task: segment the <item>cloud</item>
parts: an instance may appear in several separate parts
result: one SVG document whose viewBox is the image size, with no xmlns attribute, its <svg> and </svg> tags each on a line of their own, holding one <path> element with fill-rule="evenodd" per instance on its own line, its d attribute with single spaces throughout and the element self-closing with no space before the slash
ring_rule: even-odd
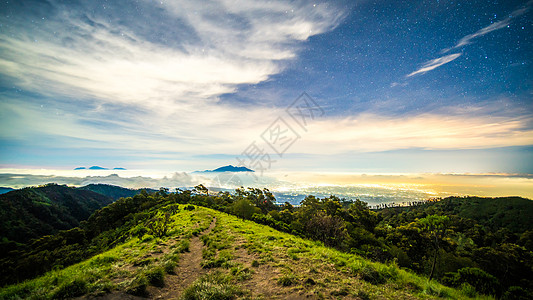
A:
<svg viewBox="0 0 533 300">
<path fill-rule="evenodd" d="M 370 152 L 417 148 L 434 150 L 469 149 L 483 149 L 513 146 L 523 146 L 533 144 L 533 130 L 531 123 L 533 116 L 521 114 L 510 115 L 494 112 L 495 107 L 470 106 L 461 109 L 448 107 L 436 111 L 409 115 L 391 116 L 368 112 L 346 118 L 333 118 L 316 120 L 309 127 L 309 134 L 304 136 L 290 151 L 294 153 L 308 153 L 330 155 L 353 152 Z"/>
<path fill-rule="evenodd" d="M 442 50 L 442 53 L 446 53 L 454 49 L 462 47 L 466 45 L 471 44 L 473 39 L 483 36 L 489 33 L 497 30 L 502 29 L 510 25 L 513 19 L 522 15 L 529 11 L 530 8 L 533 3 L 533 1 L 529 1 L 526 5 L 517 9 L 510 13 L 506 19 L 493 23 L 479 30 L 472 34 L 467 35 L 460 39 L 455 46 Z"/>
<path fill-rule="evenodd" d="M 257 99 L 256 103 L 245 104 L 219 101 L 221 95 L 235 92 L 240 85 L 257 84 L 284 70 L 288 61 L 296 58 L 304 41 L 311 36 L 332 30 L 345 18 L 347 12 L 333 3 L 314 5 L 305 1 L 273 1 L 266 3 L 258 1 L 213 1 L 200 4 L 196 1 L 133 1 L 129 3 L 103 3 L 99 1 L 53 1 L 11 4 L 1 20 L 4 29 L 0 35 L 0 75 L 4 83 L 23 90 L 23 94 L 7 91 L 1 94 L 0 110 L 1 138 L 20 142 L 24 145 L 43 149 L 53 147 L 69 149 L 116 149 L 145 151 L 147 156 L 157 156 L 160 152 L 206 154 L 239 152 L 283 110 L 269 105 L 270 99 Z"/>
<path fill-rule="evenodd" d="M 472 43 L 472 40 L 485 35 L 489 33 L 506 27 L 510 25 L 513 19 L 522 15 L 529 11 L 530 8 L 533 4 L 531 0 L 523 6 L 511 12 L 507 18 L 503 20 L 493 23 L 479 30 L 474 33 L 467 35 L 460 39 L 455 46 L 441 50 L 442 55 L 450 51 L 467 45 Z M 461 56 L 461 52 L 444 56 L 428 61 L 422 65 L 422 67 L 406 76 L 407 78 L 418 74 L 423 74 L 434 69 L 439 67 L 456 59 Z M 397 83 L 393 83 L 391 87 L 398 85 Z"/>
<path fill-rule="evenodd" d="M 287 3 L 283 1 L 277 1 L 267 4 L 244 1 L 229 1 L 211 2 L 200 5 L 195 1 L 164 2 L 142 1 L 138 5 L 140 10 L 124 11 L 125 4 L 105 4 L 103 8 L 95 3 L 67 4 L 51 1 L 49 5 L 35 3 L 33 13 L 24 9 L 5 20 L 15 33 L 0 35 L 0 64 L 3 74 L 24 89 L 46 95 L 96 99 L 100 102 L 118 102 L 150 109 L 162 108 L 176 110 L 185 105 L 207 100 L 214 101 L 222 94 L 234 92 L 239 84 L 256 84 L 283 70 L 285 61 L 296 57 L 300 43 L 309 37 L 335 28 L 346 14 L 332 5 L 322 5 L 314 6 L 303 1 Z M 38 25 L 28 25 L 27 19 L 37 20 Z"/>
<path fill-rule="evenodd" d="M 450 62 L 456 59 L 462 55 L 459 53 L 455 53 L 457 54 L 452 54 L 448 55 L 428 61 L 422 65 L 419 69 L 407 75 L 406 77 L 410 77 L 415 75 L 418 74 L 423 74 L 434 69 Z"/>
</svg>

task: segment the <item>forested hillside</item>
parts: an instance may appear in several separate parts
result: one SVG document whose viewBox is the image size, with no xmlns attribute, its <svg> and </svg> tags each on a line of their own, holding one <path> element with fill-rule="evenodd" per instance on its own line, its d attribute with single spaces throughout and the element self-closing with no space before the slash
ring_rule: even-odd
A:
<svg viewBox="0 0 533 300">
<path fill-rule="evenodd" d="M 90 184 L 77 189 L 83 190 L 87 190 L 95 192 L 111 198 L 114 200 L 118 200 L 119 198 L 126 197 L 132 197 L 138 194 L 143 190 L 150 192 L 156 192 L 156 190 L 148 189 L 134 189 L 124 188 L 119 186 L 104 184 Z"/>
<path fill-rule="evenodd" d="M 9 242 L 26 243 L 32 239 L 51 234 L 78 226 L 81 220 L 85 220 L 95 211 L 111 203 L 112 199 L 95 192 L 54 184 L 50 184 L 39 187 L 16 190 L 0 195 L 0 239 L 5 250 L 5 244 Z"/>
<path fill-rule="evenodd" d="M 489 295 L 504 299 L 527 299 L 532 291 L 533 268 L 531 216 L 533 201 L 520 198 L 447 198 L 410 207 L 370 210 L 365 202 L 340 199 L 334 196 L 320 199 L 309 195 L 297 208 L 289 204 L 275 205 L 273 195 L 266 189 L 237 189 L 234 194 L 223 192 L 212 194 L 202 185 L 190 191 L 177 190 L 174 194 L 164 189 L 152 194 L 144 192 L 129 198 L 123 198 L 99 210 L 76 228 L 36 240 L 30 248 L 10 253 L 1 260 L 1 281 L 7 283 L 31 278 L 51 270 L 82 262 L 82 268 L 101 265 L 82 261 L 118 247 L 129 247 L 126 257 L 115 252 L 105 265 L 118 273 L 102 286 L 92 278 L 82 278 L 82 292 L 120 292 L 139 293 L 154 296 L 161 291 L 150 290 L 150 284 L 166 286 L 163 280 L 159 283 L 150 281 L 152 267 L 172 274 L 176 266 L 167 261 L 179 261 L 179 252 L 168 252 L 206 230 L 212 217 L 232 223 L 234 227 L 213 230 L 228 232 L 217 236 L 214 244 L 204 240 L 202 266 L 193 272 L 208 276 L 212 268 L 220 269 L 226 279 L 204 279 L 240 284 L 243 295 L 257 287 L 246 280 L 234 282 L 236 274 L 251 272 L 253 260 L 268 265 L 279 285 L 302 294 L 313 291 L 327 297 L 395 297 L 394 289 L 400 297 L 408 298 L 412 295 L 459 298 Z M 248 222 L 236 224 L 220 211 L 285 232 L 260 236 L 259 232 L 274 232 Z M 204 217 L 197 226 L 187 221 L 191 212 L 199 210 Z M 244 247 L 253 258 L 250 262 L 237 253 Z M 316 269 L 318 274 L 301 276 L 300 269 Z M 47 288 L 50 293 L 58 292 L 62 287 L 56 284 Z M 249 262 L 242 265 L 224 264 L 237 257 L 237 262 Z M 304 245 L 296 236 L 315 241 Z M 78 272 L 80 267 L 73 266 L 63 272 Z M 454 288 L 448 289 L 439 286 L 434 280 Z M 207 207 L 217 211 L 207 211 L 191 205 Z M 43 284 L 52 282 L 41 279 L 32 284 Z M 342 286 L 357 286 L 361 289 L 343 289 Z M 257 244 L 252 247 L 249 243 L 257 236 Z M 124 268 L 134 273 L 125 275 Z M 326 251 L 321 245 L 335 249 Z M 331 253 L 323 257 L 316 253 Z M 326 272 L 326 266 L 335 266 Z M 21 291 L 14 287 L 8 291 Z M 256 253 L 254 247 L 263 249 Z M 173 253 L 178 257 L 166 255 Z"/>
<path fill-rule="evenodd" d="M 136 297 L 194 299 L 372 299 L 376 298 L 389 299 L 440 298 L 465 299 L 475 296 L 475 291 L 447 288 L 438 283 L 399 268 L 393 264 L 374 263 L 355 254 L 345 253 L 326 246 L 321 242 L 305 239 L 218 211 L 188 204 L 177 204 L 184 198 L 158 194 L 151 195 L 141 194 L 132 198 L 122 199 L 97 213 L 78 232 L 90 235 L 100 231 L 98 242 L 85 245 L 79 240 L 75 248 L 99 244 L 117 237 L 119 241 L 100 254 L 66 268 L 58 267 L 40 278 L 0 289 L 0 298 L 11 299 L 25 298 L 38 299 L 52 299 L 80 297 L 87 298 L 106 295 L 111 299 L 119 299 Z M 121 220 L 116 230 L 104 224 L 115 218 Z M 127 214 L 119 213 L 126 208 Z M 45 254 L 36 252 L 36 256 Z"/>
</svg>

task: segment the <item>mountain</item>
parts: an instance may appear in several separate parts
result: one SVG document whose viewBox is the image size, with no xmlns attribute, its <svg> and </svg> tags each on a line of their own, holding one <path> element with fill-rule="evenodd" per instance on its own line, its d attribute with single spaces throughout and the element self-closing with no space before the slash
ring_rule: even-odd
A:
<svg viewBox="0 0 533 300">
<path fill-rule="evenodd" d="M 453 299 L 484 298 L 475 294 L 447 287 L 390 264 L 372 262 L 357 255 L 338 251 L 311 240 L 298 237 L 224 213 L 203 207 L 175 203 L 169 198 L 156 201 L 150 197 L 136 196 L 137 198 L 122 199 L 96 214 L 88 222 L 87 229 L 101 224 L 103 232 L 94 238 L 99 243 L 119 241 L 101 253 L 64 269 L 59 266 L 43 276 L 0 289 L 0 299 L 36 298 L 43 299 L 60 299 L 80 297 L 87 299 L 97 296 L 107 299 L 142 299 L 135 296 L 153 299 L 333 299 L 410 299 L 443 297 Z M 64 261 L 78 250 L 64 237 L 66 244 L 56 251 L 65 251 L 60 259 Z M 32 260 L 43 255 L 51 255 L 55 252 L 33 252 Z M 136 222 L 129 222 L 130 214 L 134 214 Z M 69 237 L 79 243 L 73 231 Z M 116 223 L 114 227 L 106 223 L 110 220 Z M 125 208 L 127 212 L 114 216 Z M 33 264 L 33 268 L 39 268 L 42 264 Z M 144 209 L 136 203 L 145 203 Z M 166 232 L 158 231 L 163 228 L 169 228 Z M 91 244 L 83 244 L 85 250 Z M 78 236 L 86 230 L 82 228 Z"/>
<path fill-rule="evenodd" d="M 133 189 L 125 188 L 118 186 L 111 185 L 105 184 L 91 184 L 77 189 L 82 190 L 86 190 L 98 193 L 111 198 L 114 200 L 118 200 L 119 198 L 126 197 L 132 197 L 140 193 L 143 189 Z M 156 192 L 156 190 L 150 189 L 145 189 L 149 193 Z"/>
<path fill-rule="evenodd" d="M 93 170 L 109 170 L 109 168 L 106 168 L 98 166 L 93 166 L 88 168 L 84 167 L 78 167 L 73 170 L 88 170 L 86 169 Z M 115 170 L 127 170 L 124 168 L 120 167 L 116 167 L 112 169 Z"/>
<path fill-rule="evenodd" d="M 14 190 L 13 188 L 7 187 L 0 187 L 0 194 L 4 194 Z"/>
<path fill-rule="evenodd" d="M 250 188 L 214 195 L 200 194 L 189 191 L 144 193 L 121 199 L 95 212 L 78 227 L 34 240 L 30 246 L 16 249 L 3 248 L 6 255 L 0 256 L 0 283 L 4 285 L 17 283 L 0 289 L 0 299 L 34 298 L 39 299 L 91 298 L 98 295 L 108 299 L 133 299 L 137 296 L 152 298 L 207 299 L 288 299 L 432 299 L 437 298 L 460 299 L 527 299 L 533 289 L 533 232 L 523 225 L 515 234 L 508 229 L 513 223 L 501 223 L 505 227 L 494 227 L 492 207 L 511 210 L 515 219 L 523 208 L 528 218 L 521 219 L 516 223 L 529 222 L 531 216 L 527 207 L 533 204 L 514 197 L 500 198 L 454 197 L 414 203 L 410 206 L 371 210 L 366 203 L 359 200 L 348 201 L 332 196 L 320 199 L 310 195 L 297 207 L 287 204 L 280 206 L 273 204 L 277 201 L 267 189 Z M 473 214 L 473 210 L 480 211 L 486 203 L 489 213 Z M 478 202 L 477 208 L 471 210 L 465 201 Z M 480 224 L 485 215 L 490 216 L 485 225 Z M 460 217 L 465 213 L 471 217 Z"/>
<path fill-rule="evenodd" d="M 82 190 L 71 187 L 53 184 L 49 184 L 44 186 L 26 188 L 12 191 L 8 193 L 0 195 L 0 240 L 9 241 L 14 241 L 20 243 L 26 243 L 30 240 L 36 238 L 46 235 L 53 234 L 61 230 L 66 230 L 78 226 L 80 222 L 87 219 L 94 211 L 112 203 L 112 198 L 87 190 Z"/>
<path fill-rule="evenodd" d="M 228 166 L 223 166 L 213 170 L 198 171 L 193 173 L 214 172 L 253 172 L 255 171 L 245 167 L 239 167 L 231 165 L 226 165 Z"/>
<path fill-rule="evenodd" d="M 110 169 L 98 166 L 92 166 L 87 169 L 92 170 L 108 170 Z"/>
</svg>

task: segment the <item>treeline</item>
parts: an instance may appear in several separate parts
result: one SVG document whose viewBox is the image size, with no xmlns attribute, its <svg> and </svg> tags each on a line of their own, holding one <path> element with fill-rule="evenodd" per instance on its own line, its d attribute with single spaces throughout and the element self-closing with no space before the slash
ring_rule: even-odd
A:
<svg viewBox="0 0 533 300">
<path fill-rule="evenodd" d="M 147 213 L 148 209 L 174 203 L 199 205 L 219 210 L 287 232 L 320 241 L 326 245 L 382 262 L 390 262 L 450 285 L 506 299 L 527 298 L 533 290 L 533 233 L 530 221 L 533 204 L 530 200 L 519 198 L 449 198 L 410 207 L 398 207 L 376 211 L 370 209 L 366 203 L 359 200 L 351 201 L 333 196 L 319 199 L 313 196 L 306 197 L 297 208 L 288 203 L 275 205 L 275 198 L 268 189 L 244 188 L 237 189 L 235 193 L 223 192 L 212 194 L 204 186 L 200 185 L 191 190 L 177 190 L 173 193 L 165 188 L 150 194 L 146 192 L 127 198 L 123 198 L 97 211 L 78 227 L 52 236 L 46 236 L 33 241 L 31 245 L 13 250 L 0 260 L 1 268 L 0 281 L 8 283 L 34 277 L 51 269 L 67 266 L 109 249 L 133 237 L 148 233 L 154 235 L 165 235 L 165 212 L 160 211 L 155 215 Z M 495 218 L 491 212 L 498 209 L 507 211 Z M 473 203 L 483 206 L 485 201 L 489 208 L 476 208 Z"/>
</svg>

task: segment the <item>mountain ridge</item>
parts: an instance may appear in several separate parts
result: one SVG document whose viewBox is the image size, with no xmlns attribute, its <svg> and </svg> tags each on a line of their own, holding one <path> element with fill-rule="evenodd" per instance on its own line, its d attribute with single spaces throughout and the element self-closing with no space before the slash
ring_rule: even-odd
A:
<svg viewBox="0 0 533 300">
<path fill-rule="evenodd" d="M 241 167 L 231 165 L 227 165 L 225 166 L 219 167 L 215 169 L 212 170 L 196 171 L 192 173 L 213 173 L 232 172 L 256 172 L 253 170 L 243 166 Z"/>
</svg>

